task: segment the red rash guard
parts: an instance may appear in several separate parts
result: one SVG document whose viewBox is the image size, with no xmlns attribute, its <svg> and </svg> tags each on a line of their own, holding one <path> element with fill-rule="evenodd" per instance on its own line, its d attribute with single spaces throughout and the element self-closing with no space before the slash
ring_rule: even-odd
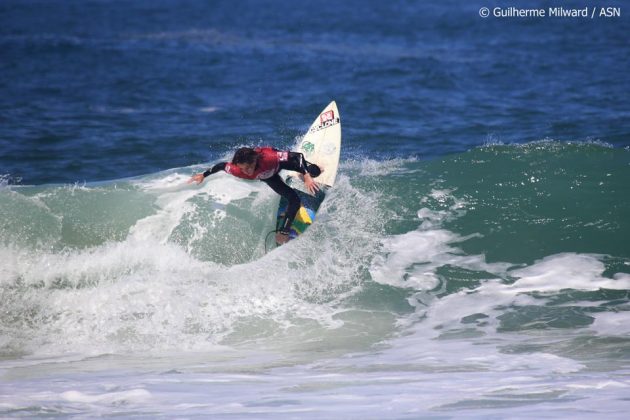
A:
<svg viewBox="0 0 630 420">
<path fill-rule="evenodd" d="M 263 180 L 271 177 L 277 173 L 280 169 L 280 161 L 286 161 L 288 153 L 285 151 L 277 151 L 270 147 L 254 148 L 259 157 L 253 175 L 246 175 L 236 164 L 226 163 L 225 168 L 225 172 L 237 177 L 250 180 L 259 179 Z"/>
</svg>

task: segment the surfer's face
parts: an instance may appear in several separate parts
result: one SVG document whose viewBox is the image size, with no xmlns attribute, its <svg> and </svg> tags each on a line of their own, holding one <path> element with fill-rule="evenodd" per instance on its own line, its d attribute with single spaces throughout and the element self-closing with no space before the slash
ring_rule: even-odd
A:
<svg viewBox="0 0 630 420">
<path fill-rule="evenodd" d="M 239 163 L 235 165 L 241 170 L 241 171 L 247 175 L 251 175 L 254 173 L 255 169 L 255 163 Z"/>
</svg>

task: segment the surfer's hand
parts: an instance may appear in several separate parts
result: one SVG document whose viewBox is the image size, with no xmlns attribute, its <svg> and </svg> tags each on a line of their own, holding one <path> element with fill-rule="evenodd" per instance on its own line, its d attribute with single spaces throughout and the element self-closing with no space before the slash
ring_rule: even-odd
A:
<svg viewBox="0 0 630 420">
<path fill-rule="evenodd" d="M 318 190 L 319 192 L 319 187 L 315 181 L 313 179 L 310 174 L 306 173 L 305 175 L 304 173 L 304 183 L 309 193 L 313 194 L 314 195 Z"/>
<path fill-rule="evenodd" d="M 188 184 L 195 182 L 198 184 L 202 183 L 204 180 L 204 174 L 202 173 L 201 173 L 193 175 L 188 181 Z"/>
</svg>

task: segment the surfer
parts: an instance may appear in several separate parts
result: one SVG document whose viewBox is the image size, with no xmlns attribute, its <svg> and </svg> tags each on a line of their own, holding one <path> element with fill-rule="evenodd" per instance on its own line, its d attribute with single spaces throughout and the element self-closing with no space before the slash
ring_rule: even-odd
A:
<svg viewBox="0 0 630 420">
<path fill-rule="evenodd" d="M 297 193 L 283 181 L 279 175 L 280 170 L 288 170 L 297 172 L 303 175 L 304 184 L 310 193 L 315 194 L 320 188 L 313 179 L 321 174 L 321 169 L 316 165 L 306 161 L 302 153 L 278 150 L 270 147 L 259 147 L 253 148 L 243 147 L 236 151 L 231 162 L 221 162 L 202 173 L 193 175 L 188 183 L 196 182 L 200 184 L 208 176 L 222 170 L 236 177 L 252 180 L 258 179 L 266 183 L 277 193 L 287 199 L 288 205 L 283 222 L 276 234 L 276 242 L 280 244 L 285 243 L 289 240 L 289 229 L 301 205 L 300 199 Z"/>
</svg>

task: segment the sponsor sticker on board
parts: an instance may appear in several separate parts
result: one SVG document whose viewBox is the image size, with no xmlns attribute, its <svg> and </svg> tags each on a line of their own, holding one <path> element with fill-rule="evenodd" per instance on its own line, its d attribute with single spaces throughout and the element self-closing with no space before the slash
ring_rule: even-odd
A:
<svg viewBox="0 0 630 420">
<path fill-rule="evenodd" d="M 304 141 L 301 146 L 303 151 L 307 154 L 309 154 L 313 152 L 315 148 L 315 145 L 312 143 L 308 141 Z"/>
<path fill-rule="evenodd" d="M 333 121 L 334 119 L 334 111 L 332 110 L 328 110 L 330 111 L 325 112 L 320 115 L 320 124 L 322 124 L 322 125 L 330 121 Z"/>
<path fill-rule="evenodd" d="M 335 144 L 333 143 L 326 143 L 322 148 L 323 153 L 327 155 L 332 155 L 336 150 L 337 149 Z"/>
</svg>

